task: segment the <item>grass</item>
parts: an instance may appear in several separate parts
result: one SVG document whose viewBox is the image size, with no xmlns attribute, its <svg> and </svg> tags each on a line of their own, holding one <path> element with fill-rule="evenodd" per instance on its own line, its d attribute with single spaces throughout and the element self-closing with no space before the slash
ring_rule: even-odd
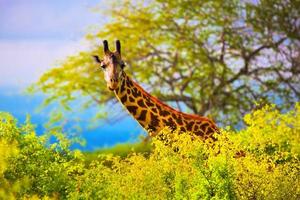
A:
<svg viewBox="0 0 300 200">
<path fill-rule="evenodd" d="M 150 153 L 151 149 L 151 146 L 150 142 L 140 142 L 136 143 L 126 143 L 118 144 L 112 147 L 98 149 L 98 150 L 88 152 L 84 152 L 86 162 L 89 163 L 94 160 L 98 159 L 98 155 L 103 154 L 111 154 L 115 156 L 119 156 L 122 158 L 123 158 L 132 153 L 143 153 L 147 154 Z"/>
</svg>

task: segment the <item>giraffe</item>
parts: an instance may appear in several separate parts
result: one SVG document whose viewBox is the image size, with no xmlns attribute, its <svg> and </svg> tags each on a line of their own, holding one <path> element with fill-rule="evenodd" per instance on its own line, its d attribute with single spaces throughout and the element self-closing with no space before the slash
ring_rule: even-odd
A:
<svg viewBox="0 0 300 200">
<path fill-rule="evenodd" d="M 124 70 L 125 66 L 125 62 L 122 60 L 121 53 L 121 45 L 119 40 L 116 41 L 116 52 L 111 52 L 108 47 L 108 43 L 105 39 L 103 42 L 104 48 L 104 57 L 102 60 L 97 56 L 93 56 L 96 62 L 100 65 L 104 72 L 104 76 L 108 89 L 114 92 L 116 97 L 127 110 L 148 133 L 151 137 L 157 135 L 163 128 L 168 127 L 173 131 L 178 130 L 181 132 L 191 132 L 197 136 L 204 140 L 211 138 L 215 141 L 214 133 L 220 133 L 215 123 L 210 119 L 201 116 L 180 112 L 161 101 L 147 92 L 127 75 Z"/>
</svg>

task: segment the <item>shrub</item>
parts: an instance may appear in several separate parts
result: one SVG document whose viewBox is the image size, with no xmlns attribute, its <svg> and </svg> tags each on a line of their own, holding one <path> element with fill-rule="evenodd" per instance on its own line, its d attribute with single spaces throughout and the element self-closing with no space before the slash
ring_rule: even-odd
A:
<svg viewBox="0 0 300 200">
<path fill-rule="evenodd" d="M 34 126 L 30 124 L 28 119 L 25 124 L 18 127 L 15 119 L 11 116 L 5 113 L 0 113 L 0 134 L 1 148 L 5 149 L 4 153 L 1 151 L 5 156 L 1 158 L 0 166 L 1 172 L 1 178 L 5 185 L 1 189 L 2 196 L 23 197 L 28 197 L 37 195 L 41 197 L 45 196 L 54 197 L 59 196 L 63 198 L 67 196 L 68 191 L 73 191 L 75 186 L 74 182 L 76 175 L 82 172 L 83 165 L 81 163 L 77 151 L 70 151 L 66 142 L 63 138 L 62 134 L 52 131 L 51 134 L 56 136 L 62 140 L 58 142 L 50 145 L 47 143 L 49 135 L 37 136 L 34 131 Z"/>
<path fill-rule="evenodd" d="M 58 143 L 47 145 L 47 136 L 36 136 L 29 122 L 19 128 L 12 116 L 5 114 L 0 114 L 0 148 L 5 148 L 4 145 L 9 146 L 9 151 L 5 151 L 5 156 L 1 151 L 0 170 L 0 183 L 5 186 L 0 188 L 0 195 L 9 195 L 13 197 L 50 197 L 60 199 L 195 199 L 300 199 L 300 164 L 299 160 L 300 124 L 300 105 L 298 104 L 293 111 L 281 114 L 274 106 L 267 106 L 245 116 L 246 128 L 238 132 L 231 130 L 222 130 L 222 134 L 218 135 L 218 140 L 213 144 L 192 138 L 189 133 L 180 134 L 171 132 L 167 129 L 162 131 L 160 137 L 154 138 L 152 143 L 153 147 L 150 154 L 134 153 L 122 157 L 110 154 L 99 154 L 97 159 L 91 162 L 86 162 L 81 152 L 68 150 L 68 142 L 59 133 L 53 132 L 61 139 Z M 236 158 L 236 154 L 242 151 L 246 153 L 245 157 Z"/>
<path fill-rule="evenodd" d="M 173 134 L 167 129 L 161 132 L 163 141 L 157 139 L 153 140 L 154 149 L 148 158 L 140 154 L 132 154 L 123 159 L 117 156 L 101 155 L 102 159 L 92 163 L 86 173 L 80 177 L 81 181 L 80 190 L 70 195 L 75 198 L 100 197 L 118 199 L 296 199 L 300 199 L 299 172 L 300 161 L 299 163 L 300 118 L 300 108 L 299 103 L 293 111 L 281 115 L 273 106 L 267 106 L 263 108 L 245 116 L 245 121 L 249 127 L 239 132 L 229 131 L 223 131 L 214 145 L 197 140 L 192 140 L 188 133 L 184 134 Z M 245 157 L 235 158 L 236 153 L 242 150 L 247 153 Z"/>
</svg>

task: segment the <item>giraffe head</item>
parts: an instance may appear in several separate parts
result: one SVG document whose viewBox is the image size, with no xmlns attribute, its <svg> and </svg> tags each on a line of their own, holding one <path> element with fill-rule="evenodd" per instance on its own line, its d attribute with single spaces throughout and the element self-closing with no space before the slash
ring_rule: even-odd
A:
<svg viewBox="0 0 300 200">
<path fill-rule="evenodd" d="M 107 84 L 107 87 L 112 91 L 114 91 L 118 86 L 120 80 L 119 80 L 122 74 L 125 64 L 123 60 L 121 58 L 121 45 L 119 40 L 116 41 L 116 50 L 115 52 L 111 52 L 108 47 L 108 43 L 105 39 L 103 42 L 104 48 L 104 55 L 103 59 L 99 59 L 99 57 L 97 56 L 93 56 L 96 62 L 99 63 L 104 72 L 104 77 Z"/>
</svg>

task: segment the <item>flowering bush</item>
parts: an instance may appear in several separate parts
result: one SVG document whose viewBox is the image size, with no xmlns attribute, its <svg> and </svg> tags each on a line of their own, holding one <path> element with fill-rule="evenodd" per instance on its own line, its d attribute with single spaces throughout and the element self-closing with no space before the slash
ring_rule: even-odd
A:
<svg viewBox="0 0 300 200">
<path fill-rule="evenodd" d="M 231 130 L 222 130 L 222 134 L 218 135 L 218 139 L 215 143 L 205 142 L 191 137 L 189 133 L 180 134 L 171 132 L 167 129 L 163 130 L 158 137 L 153 139 L 151 153 L 147 154 L 133 152 L 125 157 L 106 154 L 99 154 L 98 158 L 90 163 L 85 162 L 84 157 L 79 151 L 69 151 L 67 142 L 61 134 L 55 133 L 60 138 L 60 142 L 47 146 L 47 136 L 36 136 L 29 122 L 19 128 L 14 120 L 9 114 L 1 114 L 0 121 L 0 147 L 1 151 L 0 170 L 0 198 L 5 196 L 16 197 L 40 197 L 59 199 L 195 199 L 300 199 L 300 144 L 300 105 L 298 104 L 293 111 L 282 114 L 273 106 L 267 106 L 245 116 L 246 128 L 238 132 Z M 236 156 L 242 151 L 245 156 Z"/>
</svg>

